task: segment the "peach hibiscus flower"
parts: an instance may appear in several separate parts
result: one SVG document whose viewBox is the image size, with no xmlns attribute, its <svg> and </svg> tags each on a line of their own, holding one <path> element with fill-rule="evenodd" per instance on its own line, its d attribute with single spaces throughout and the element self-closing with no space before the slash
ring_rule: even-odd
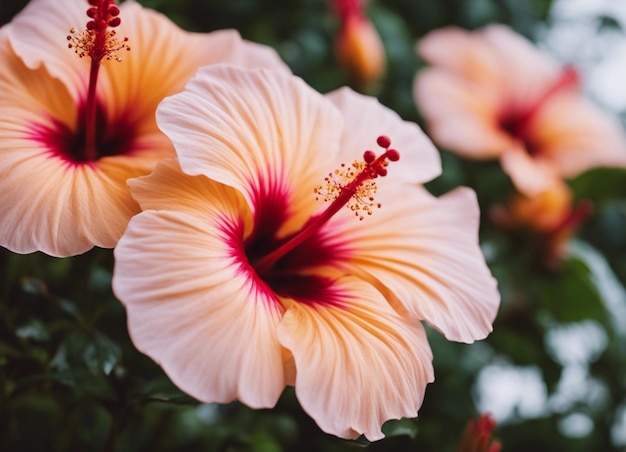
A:
<svg viewBox="0 0 626 452">
<path fill-rule="evenodd" d="M 552 186 L 559 179 L 572 177 L 595 166 L 626 166 L 626 145 L 622 129 L 617 120 L 599 109 L 581 95 L 578 75 L 574 69 L 561 66 L 541 53 L 528 41 L 505 26 L 493 25 L 473 33 L 452 27 L 431 32 L 418 43 L 418 53 L 433 66 L 418 73 L 415 83 L 416 101 L 427 122 L 429 131 L 435 142 L 465 157 L 480 159 L 499 158 L 503 167 L 519 190 L 530 196 L 536 195 Z"/>
<path fill-rule="evenodd" d="M 427 383 L 433 380 L 430 348 L 420 320 L 425 320 L 452 340 L 470 342 L 488 335 L 499 304 L 498 291 L 477 244 L 479 211 L 473 191 L 462 188 L 436 199 L 418 185 L 440 174 L 440 159 L 434 147 L 415 124 L 405 122 L 376 101 L 345 88 L 323 97 L 294 76 L 274 71 L 241 69 L 219 64 L 200 70 L 182 93 L 166 98 L 157 109 L 157 124 L 173 141 L 179 159 L 160 162 L 151 175 L 128 182 L 143 211 L 133 218 L 115 250 L 113 289 L 127 309 L 130 334 L 137 348 L 158 362 L 176 385 L 201 401 L 225 403 L 236 399 L 254 408 L 273 407 L 286 385 L 293 385 L 301 405 L 325 432 L 349 439 L 363 434 L 372 441 L 382 437 L 381 426 L 387 419 L 417 416 Z M 368 149 L 383 132 L 392 137 L 396 151 L 387 137 L 379 137 L 380 156 Z"/>
<path fill-rule="evenodd" d="M 157 159 L 174 156 L 173 146 L 156 126 L 155 107 L 165 96 L 179 92 L 199 66 L 225 61 L 249 67 L 261 66 L 286 69 L 273 50 L 242 41 L 236 31 L 222 31 L 206 34 L 189 33 L 181 30 L 161 14 L 144 8 L 132 0 L 118 7 L 110 0 L 77 1 L 33 0 L 13 21 L 0 29 L 0 194 L 0 245 L 20 254 L 40 250 L 55 257 L 81 254 L 94 246 L 109 248 L 116 244 L 132 215 L 140 210 L 125 186 L 127 179 L 150 173 Z"/>
</svg>

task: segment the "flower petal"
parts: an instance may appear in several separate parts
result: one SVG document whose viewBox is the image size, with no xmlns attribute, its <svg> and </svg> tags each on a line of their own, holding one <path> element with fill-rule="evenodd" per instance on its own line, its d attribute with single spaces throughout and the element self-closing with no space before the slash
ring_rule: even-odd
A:
<svg viewBox="0 0 626 452">
<path fill-rule="evenodd" d="M 182 30 L 164 15 L 143 6 L 131 0 L 120 5 L 121 25 L 115 30 L 119 38 L 128 37 L 131 50 L 119 55 L 124 61 L 103 61 L 98 87 L 99 96 L 107 100 L 108 113 L 114 115 L 125 114 L 132 120 L 153 114 L 157 104 L 167 95 L 180 91 L 199 67 L 220 62 L 228 62 L 246 67 L 263 67 L 290 72 L 273 49 L 259 44 L 243 41 L 235 30 L 226 30 L 209 33 L 191 33 Z M 79 31 L 84 30 L 88 19 L 86 12 L 89 6 L 86 2 L 76 1 L 61 2 L 46 0 L 33 0 L 14 19 L 10 25 L 11 45 L 29 68 L 34 69 L 43 64 L 53 76 L 60 79 L 68 88 L 75 99 L 86 95 L 91 58 L 79 58 L 72 49 L 68 49 L 66 37 L 72 27 Z"/>
<path fill-rule="evenodd" d="M 529 197 L 535 196 L 545 191 L 558 182 L 560 178 L 554 166 L 550 161 L 542 156 L 533 158 L 520 144 L 505 151 L 501 157 L 501 165 L 503 169 L 510 177 L 518 191 Z"/>
<path fill-rule="evenodd" d="M 122 23 L 116 30 L 118 36 L 128 37 L 131 50 L 120 55 L 122 62 L 110 61 L 103 64 L 102 96 L 110 100 L 114 115 L 125 114 L 140 118 L 148 116 L 153 117 L 158 103 L 165 97 L 181 91 L 199 67 L 222 62 L 227 62 L 245 67 L 266 67 L 290 73 L 288 69 L 273 49 L 261 45 L 243 41 L 236 30 L 225 30 L 208 33 L 193 33 L 182 30 L 164 15 L 142 6 L 134 1 L 122 3 L 120 16 Z"/>
<path fill-rule="evenodd" d="M 226 403 L 237 399 L 254 408 L 271 407 L 276 403 L 285 385 L 284 350 L 278 342 L 276 331 L 284 310 L 274 295 L 251 271 L 239 248 L 243 246 L 243 223 L 250 220 L 244 201 L 236 191 L 201 177 L 183 176 L 173 160 L 159 165 L 154 174 L 135 183 L 135 190 L 144 191 L 155 190 L 154 195 L 173 189 L 186 208 L 181 212 L 170 210 L 147 210 L 134 217 L 115 250 L 114 291 L 127 308 L 130 335 L 137 348 L 159 363 L 175 384 L 186 392 L 202 401 Z M 191 196 L 167 184 L 173 172 L 177 172 L 181 186 L 193 189 Z M 196 213 L 192 212 L 191 200 L 196 197 Z"/>
<path fill-rule="evenodd" d="M 503 94 L 508 94 L 507 101 L 511 104 L 521 106 L 533 102 L 545 92 L 546 88 L 558 78 L 562 68 L 560 64 L 542 53 L 528 40 L 507 26 L 497 24 L 485 27 L 479 34 L 480 38 L 488 45 L 499 63 L 507 88 Z"/>
<path fill-rule="evenodd" d="M 478 86 L 487 87 L 495 91 L 500 99 L 516 106 L 524 105 L 536 98 L 558 75 L 561 68 L 558 64 L 536 50 L 529 41 L 506 26 L 497 24 L 488 26 L 475 32 L 470 32 L 454 27 L 443 28 L 430 33 L 418 43 L 418 53 L 431 64 L 454 74 Z"/>
<path fill-rule="evenodd" d="M 529 132 L 539 144 L 542 154 L 562 177 L 571 178 L 591 168 L 601 166 L 626 166 L 626 143 L 623 127 L 616 119 L 579 95 L 569 93 L 551 98 L 537 114 Z"/>
<path fill-rule="evenodd" d="M 497 115 L 500 108 L 498 104 L 503 100 L 493 97 L 494 93 L 473 85 L 458 77 L 438 69 L 424 69 L 415 77 L 414 92 L 417 104 L 427 121 L 429 133 L 439 145 L 454 151 L 466 157 L 483 159 L 496 158 L 507 148 L 511 146 L 511 138 L 500 129 Z"/>
<path fill-rule="evenodd" d="M 430 32 L 418 42 L 416 50 L 420 57 L 430 64 L 476 84 L 483 85 L 500 86 L 501 76 L 499 62 L 494 56 L 488 44 L 478 37 L 470 32 L 456 27 L 446 27 Z"/>
<path fill-rule="evenodd" d="M 372 441 L 382 438 L 381 426 L 386 420 L 404 417 L 415 417 L 423 399 L 426 384 L 433 381 L 432 356 L 423 328 L 419 323 L 406 320 L 397 315 L 373 287 L 355 278 L 346 278 L 336 282 L 334 289 L 345 294 L 343 306 L 322 306 L 295 302 L 288 309 L 279 327 L 279 341 L 292 352 L 296 363 L 296 394 L 303 408 L 325 432 L 346 438 L 354 438 L 362 434 Z"/>
<path fill-rule="evenodd" d="M 363 152 L 368 149 L 377 149 L 376 140 L 379 135 L 386 135 L 392 139 L 392 148 L 399 150 L 403 162 L 402 173 L 396 172 L 396 176 L 409 182 L 418 183 L 428 182 L 441 174 L 441 162 L 439 153 L 432 143 L 415 123 L 404 121 L 393 111 L 381 105 L 376 98 L 359 94 L 346 87 L 332 92 L 325 96 L 342 112 L 344 119 L 344 128 L 339 147 L 339 153 L 340 161 L 350 163 L 356 159 L 360 159 Z"/>
<path fill-rule="evenodd" d="M 335 161 L 342 124 L 341 114 L 328 101 L 298 78 L 282 73 L 264 70 L 250 71 L 222 65 L 201 68 L 184 91 L 163 101 L 157 111 L 158 125 L 174 143 L 183 171 L 191 175 L 203 174 L 210 178 L 235 188 L 243 193 L 250 205 L 254 207 L 258 196 L 273 189 L 290 200 L 285 204 L 290 207 L 292 216 L 299 213 L 299 223 L 305 222 L 315 206 L 312 190 L 328 171 L 327 163 Z"/>
<path fill-rule="evenodd" d="M 253 225 L 252 219 L 249 217 L 248 208 L 242 199 L 235 198 L 234 211 L 229 200 L 233 197 L 232 191 L 226 190 L 218 184 L 202 176 L 189 176 L 181 171 L 178 159 L 164 159 L 157 163 L 151 175 L 133 179 L 128 181 L 133 198 L 140 204 L 142 210 L 167 211 L 179 212 L 202 218 L 206 215 L 206 209 L 201 204 L 213 205 L 220 199 L 221 208 L 230 213 L 229 215 L 234 218 L 241 214 L 243 219 L 242 228 L 243 239 L 248 238 Z M 229 195 L 224 199 L 219 198 L 224 194 Z"/>
<path fill-rule="evenodd" d="M 2 126 L 0 133 L 15 137 L 17 131 L 24 132 L 30 123 L 50 123 L 49 119 L 53 118 L 62 123 L 68 125 L 75 123 L 75 110 L 67 107 L 74 103 L 70 93 L 64 85 L 54 78 L 42 67 L 32 70 L 28 68 L 12 49 L 8 39 L 9 27 L 2 27 L 0 31 L 0 60 L 3 68 L 0 72 L 0 92 L 2 96 L 2 103 L 0 113 Z M 0 147 L 4 151 L 9 147 L 4 145 Z"/>
<path fill-rule="evenodd" d="M 439 330 L 449 339 L 468 343 L 485 337 L 490 331 L 499 306 L 499 297 L 495 280 L 491 275 L 478 244 L 479 209 L 474 192 L 469 189 L 458 189 L 439 198 L 434 198 L 423 189 L 417 187 L 409 194 L 404 187 L 386 186 L 382 180 L 377 199 L 383 206 L 362 222 L 344 218 L 329 226 L 338 235 L 350 238 L 351 256 L 345 263 L 348 272 L 359 275 L 375 284 L 387 297 L 397 310 L 426 321 Z"/>
<path fill-rule="evenodd" d="M 212 38 L 211 47 L 213 49 L 211 65 L 220 62 L 228 63 L 235 66 L 249 69 L 262 68 L 291 73 L 289 67 L 283 61 L 275 50 L 271 47 L 242 39 L 236 30 L 220 30 L 209 33 Z M 198 49 L 202 54 L 207 52 L 202 49 Z"/>
<path fill-rule="evenodd" d="M 90 62 L 88 58 L 80 58 L 75 54 L 73 49 L 69 49 L 66 37 L 70 34 L 70 30 L 73 26 L 78 30 L 83 30 L 88 20 L 86 13 L 89 6 L 86 2 L 76 1 L 68 1 L 32 0 L 26 6 L 11 22 L 8 26 L 10 34 L 11 45 L 27 67 L 31 69 L 35 69 L 43 65 L 53 77 L 60 79 L 75 98 L 80 94 L 86 92 L 89 74 L 89 68 Z"/>
<path fill-rule="evenodd" d="M 525 38 L 504 25 L 491 25 L 474 32 L 451 27 L 434 31 L 421 40 L 418 46 L 419 54 L 437 68 L 420 72 L 416 77 L 415 90 L 416 101 L 423 112 L 429 125 L 429 129 L 437 143 L 468 157 L 482 158 L 497 157 L 513 145 L 512 138 L 507 138 L 508 133 L 502 126 L 502 121 L 523 112 L 534 111 L 538 102 L 560 77 L 561 69 L 559 64 L 542 54 Z"/>
<path fill-rule="evenodd" d="M 122 234 L 130 218 L 139 211 L 139 207 L 132 199 L 125 184 L 126 180 L 145 173 L 147 169 L 126 159 L 105 158 L 93 165 L 74 165 L 52 156 L 34 155 L 29 150 L 13 147 L 14 152 L 7 153 L 0 158 L 4 176 L 0 186 L 0 228 L 3 232 L 0 243 L 14 252 L 23 253 L 41 251 L 53 256 L 62 257 L 80 254 L 96 246 L 112 248 Z M 23 155 L 19 155 L 20 149 L 25 151 Z"/>
</svg>

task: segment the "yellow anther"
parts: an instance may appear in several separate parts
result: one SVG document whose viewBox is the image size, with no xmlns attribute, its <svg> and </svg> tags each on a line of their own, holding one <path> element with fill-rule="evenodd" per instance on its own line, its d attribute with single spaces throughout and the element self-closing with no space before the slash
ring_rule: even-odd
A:
<svg viewBox="0 0 626 452">
<path fill-rule="evenodd" d="M 324 178 L 324 183 L 316 186 L 313 191 L 316 196 L 315 200 L 322 200 L 325 202 L 331 202 L 338 198 L 344 189 L 354 190 L 350 200 L 346 203 L 346 207 L 355 212 L 355 215 L 362 221 L 365 214 L 372 215 L 374 208 L 379 208 L 380 204 L 374 202 L 374 196 L 377 191 L 377 186 L 375 181 L 370 178 L 364 178 L 356 184 L 355 179 L 364 172 L 369 165 L 363 161 L 355 161 L 349 166 L 343 163 L 337 169 Z"/>
</svg>

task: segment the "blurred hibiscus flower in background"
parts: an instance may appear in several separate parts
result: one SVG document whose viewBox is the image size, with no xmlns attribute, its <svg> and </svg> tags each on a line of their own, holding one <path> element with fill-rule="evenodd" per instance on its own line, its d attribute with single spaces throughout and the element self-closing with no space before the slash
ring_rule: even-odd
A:
<svg viewBox="0 0 626 452">
<path fill-rule="evenodd" d="M 417 49 L 420 56 L 433 66 L 418 72 L 415 82 L 415 97 L 434 141 L 449 150 L 468 158 L 479 159 L 497 158 L 519 191 L 528 196 L 538 195 L 563 178 L 571 178 L 596 166 L 626 166 L 626 143 L 622 127 L 616 119 L 594 105 L 581 94 L 578 74 L 574 69 L 562 66 L 541 53 L 527 40 L 504 25 L 491 25 L 473 32 L 451 27 L 434 31 L 419 41 Z"/>
</svg>

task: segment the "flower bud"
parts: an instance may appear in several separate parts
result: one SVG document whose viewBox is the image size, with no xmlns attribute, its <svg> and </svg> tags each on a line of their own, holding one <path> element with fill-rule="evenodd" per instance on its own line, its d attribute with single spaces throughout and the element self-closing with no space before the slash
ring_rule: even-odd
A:
<svg viewBox="0 0 626 452">
<path fill-rule="evenodd" d="M 336 41 L 336 56 L 339 63 L 346 71 L 353 84 L 360 89 L 367 89 L 380 80 L 385 71 L 385 50 L 379 35 L 375 28 L 363 13 L 360 2 L 336 0 L 336 3 L 341 22 L 341 28 Z"/>
</svg>

